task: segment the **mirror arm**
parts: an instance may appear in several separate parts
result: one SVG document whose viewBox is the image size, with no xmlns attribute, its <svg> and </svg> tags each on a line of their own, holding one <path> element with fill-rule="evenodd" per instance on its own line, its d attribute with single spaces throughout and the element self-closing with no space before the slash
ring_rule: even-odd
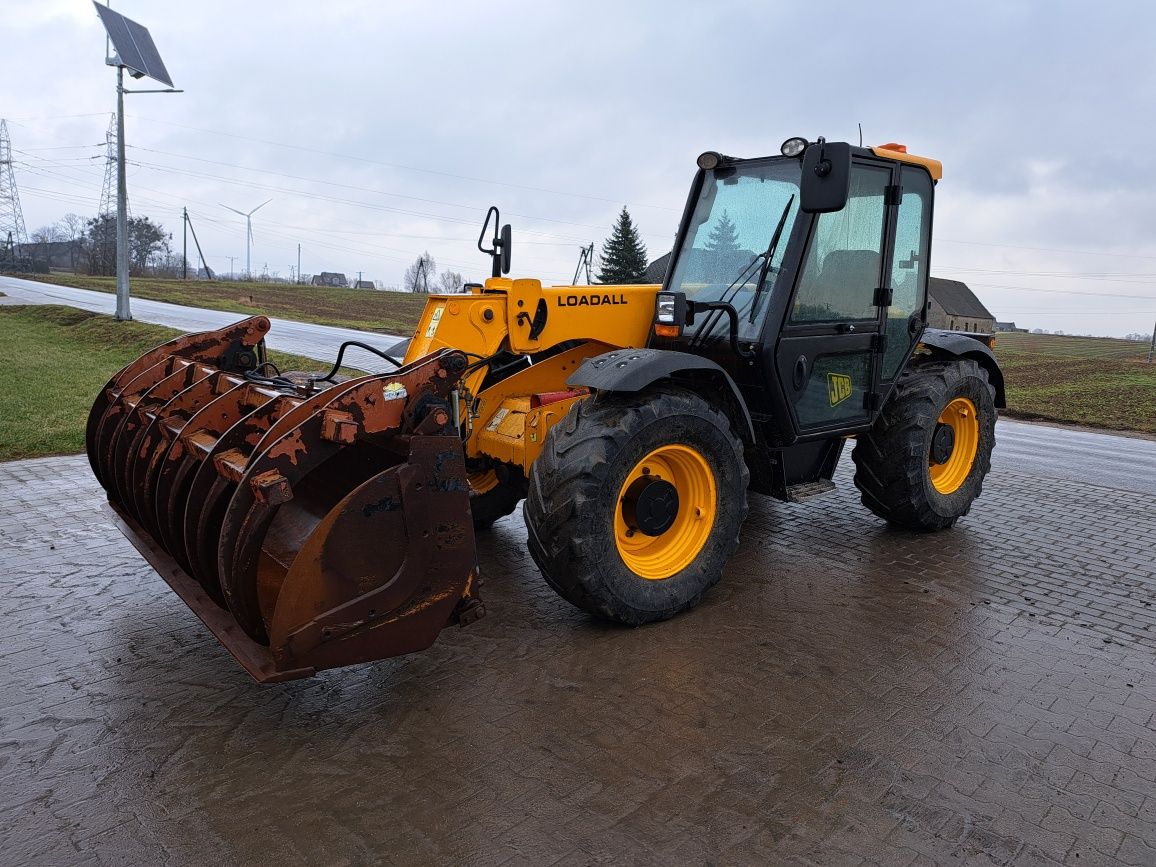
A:
<svg viewBox="0 0 1156 867">
<path fill-rule="evenodd" d="M 688 323 L 692 322 L 697 313 L 718 310 L 726 313 L 729 321 L 729 344 L 736 356 L 744 360 L 753 360 L 757 354 L 753 351 L 741 349 L 738 344 L 738 331 L 739 327 L 737 311 L 731 303 L 722 301 L 699 301 L 687 300 L 686 305 L 686 315 Z"/>
</svg>

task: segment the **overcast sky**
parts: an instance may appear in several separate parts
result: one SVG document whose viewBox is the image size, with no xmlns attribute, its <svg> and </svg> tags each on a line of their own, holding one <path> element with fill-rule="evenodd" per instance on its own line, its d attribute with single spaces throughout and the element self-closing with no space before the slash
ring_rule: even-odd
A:
<svg viewBox="0 0 1156 867">
<path fill-rule="evenodd" d="M 300 241 L 305 274 L 332 269 L 394 285 L 421 251 L 468 278 L 486 277 L 489 263 L 474 247 L 485 209 L 495 203 L 515 229 L 514 274 L 570 282 L 581 244 L 602 241 L 624 203 L 638 222 L 653 259 L 669 249 L 698 153 L 709 148 L 742 157 L 772 154 L 789 135 L 857 141 L 860 122 L 866 144 L 896 141 L 945 163 L 937 195 L 932 274 L 967 281 L 997 318 L 1030 327 L 1115 335 L 1151 331 L 1156 320 L 1156 157 L 1153 153 L 1156 6 L 1142 2 L 797 3 L 463 2 L 253 2 L 114 0 L 114 8 L 148 27 L 181 94 L 127 96 L 130 200 L 133 212 L 163 222 L 180 250 L 181 208 L 186 205 L 212 268 L 244 268 L 244 222 L 218 203 L 246 210 L 272 199 L 254 218 L 253 269 L 288 276 Z M 6 0 L 0 18 L 0 117 L 8 118 L 24 215 L 29 232 L 72 211 L 90 217 L 98 207 L 104 171 L 104 134 L 115 106 L 114 71 L 104 65 L 104 33 L 90 0 Z"/>
</svg>

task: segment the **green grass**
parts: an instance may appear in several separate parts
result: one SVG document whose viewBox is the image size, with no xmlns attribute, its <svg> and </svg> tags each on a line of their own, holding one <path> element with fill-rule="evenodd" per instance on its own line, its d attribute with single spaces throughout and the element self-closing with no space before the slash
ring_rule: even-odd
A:
<svg viewBox="0 0 1156 867">
<path fill-rule="evenodd" d="M 131 281 L 131 293 L 135 297 L 189 306 L 202 307 L 246 314 L 261 314 L 326 325 L 359 329 L 403 336 L 412 334 L 425 304 L 425 295 L 396 292 L 253 282 L 189 281 L 134 276 Z M 21 275 L 28 278 L 70 287 L 115 293 L 116 278 L 55 273 L 48 275 Z"/>
<path fill-rule="evenodd" d="M 84 429 L 89 409 L 98 392 L 115 372 L 143 353 L 181 333 L 171 328 L 135 322 L 117 323 L 110 317 L 64 306 L 0 306 L 0 328 L 5 336 L 0 342 L 0 427 L 0 461 L 84 451 Z M 317 370 L 328 367 L 323 362 L 270 351 L 270 357 L 283 369 Z"/>
<path fill-rule="evenodd" d="M 1018 417 L 1156 434 L 1156 363 L 1146 364 L 1147 344 L 1106 338 L 1011 333 L 997 335 L 996 354 L 1005 372 L 1009 415 Z"/>
</svg>

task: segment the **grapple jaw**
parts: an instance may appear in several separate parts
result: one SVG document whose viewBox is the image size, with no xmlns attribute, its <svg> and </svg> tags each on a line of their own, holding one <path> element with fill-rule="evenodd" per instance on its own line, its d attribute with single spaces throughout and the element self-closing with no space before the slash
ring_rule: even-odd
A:
<svg viewBox="0 0 1156 867">
<path fill-rule="evenodd" d="M 467 366 L 465 354 L 445 349 L 388 374 L 369 375 L 317 390 L 245 375 L 262 357 L 268 320 L 258 316 L 217 331 L 182 337 L 146 354 L 113 377 L 94 403 L 87 427 L 88 456 L 123 533 L 257 681 L 275 681 L 307 676 L 315 671 L 403 654 L 427 648 L 446 624 L 474 620 L 484 611 L 475 595 L 476 564 L 463 445 L 453 421 L 456 384 Z"/>
</svg>

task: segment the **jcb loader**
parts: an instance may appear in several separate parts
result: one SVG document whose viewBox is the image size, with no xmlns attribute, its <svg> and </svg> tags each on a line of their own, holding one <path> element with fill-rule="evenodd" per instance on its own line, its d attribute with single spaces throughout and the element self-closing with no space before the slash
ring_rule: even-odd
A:
<svg viewBox="0 0 1156 867">
<path fill-rule="evenodd" d="M 854 439 L 855 482 L 867 508 L 893 525 L 923 531 L 946 529 L 968 512 L 990 467 L 996 408 L 1004 405 L 1004 376 L 984 339 L 927 328 L 927 292 L 934 193 L 942 166 L 896 145 L 867 148 L 790 138 L 775 157 L 748 159 L 702 154 L 662 285 L 543 286 L 537 279 L 510 279 L 511 232 L 490 209 L 478 246 L 493 257 L 492 278 L 462 294 L 431 295 L 413 338 L 379 354 L 398 369 L 342 380 L 341 353 L 329 374 L 281 374 L 264 356 L 268 320 L 257 316 L 221 330 L 182 337 L 153 350 L 114 376 L 95 401 L 86 431 L 89 459 L 125 534 L 256 680 L 275 681 L 426 648 L 447 624 L 467 624 L 482 615 L 473 534 L 514 510 L 523 498 L 529 549 L 545 580 L 565 599 L 593 615 L 633 626 L 665 619 L 694 606 L 717 581 L 738 543 L 749 491 L 795 502 L 827 491 L 846 442 Z"/>
</svg>

